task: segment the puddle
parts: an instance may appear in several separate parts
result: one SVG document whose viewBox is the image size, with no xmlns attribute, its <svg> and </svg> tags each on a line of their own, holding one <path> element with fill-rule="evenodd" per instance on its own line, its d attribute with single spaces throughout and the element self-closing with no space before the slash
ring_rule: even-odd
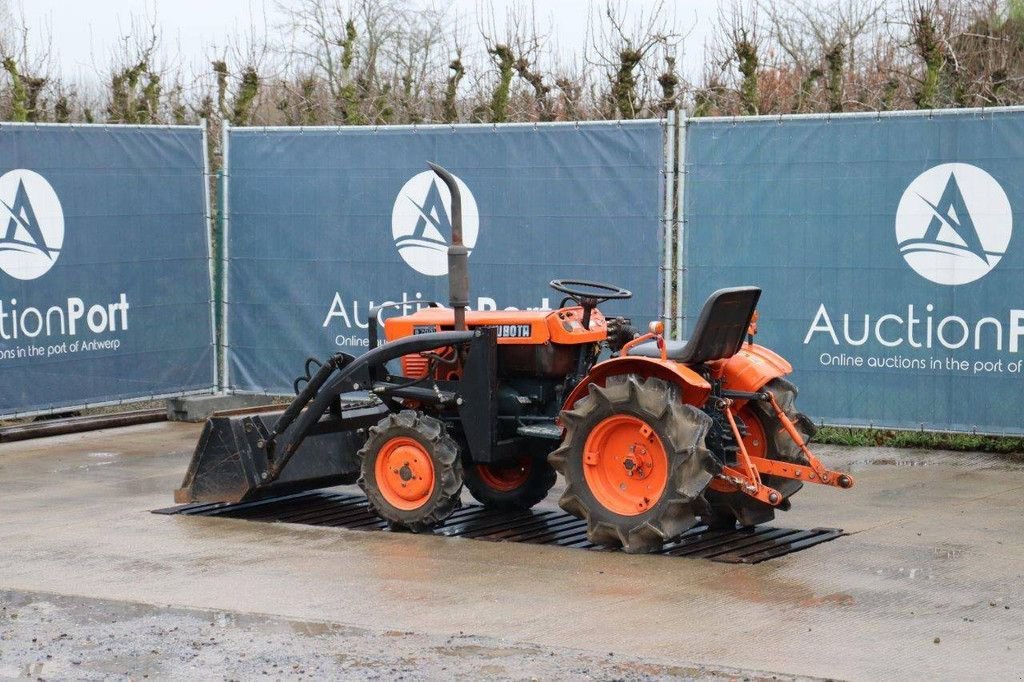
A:
<svg viewBox="0 0 1024 682">
<path fill-rule="evenodd" d="M 967 548 L 963 545 L 947 544 L 943 544 L 932 548 L 932 554 L 934 558 L 943 560 L 950 559 L 956 559 L 960 558 L 964 555 Z"/>
<path fill-rule="evenodd" d="M 861 471 L 873 466 L 879 466 L 903 468 L 940 467 L 970 468 L 977 470 L 1020 470 L 1021 462 L 1008 455 L 944 452 L 926 452 L 904 457 L 896 456 L 885 456 L 851 460 L 847 466 L 852 470 Z"/>
<path fill-rule="evenodd" d="M 314 637 L 326 636 L 359 637 L 372 638 L 371 634 L 366 629 L 335 623 L 312 621 L 289 621 L 289 626 L 293 632 L 302 635 Z M 395 633 L 393 636 L 406 636 L 414 634 L 409 632 Z M 392 632 L 385 632 L 383 636 L 392 636 Z"/>
<path fill-rule="evenodd" d="M 525 651 L 515 648 L 506 648 L 485 646 L 476 644 L 461 644 L 439 647 L 434 647 L 432 650 L 442 655 L 458 657 L 474 657 L 481 656 L 487 658 L 494 658 L 513 657 L 522 655 Z"/>
<path fill-rule="evenodd" d="M 937 463 L 916 459 L 907 459 L 888 457 L 853 461 L 850 465 L 857 466 L 885 466 L 908 467 L 923 467 L 935 465 Z"/>
<path fill-rule="evenodd" d="M 88 470 L 92 468 L 110 465 L 115 462 L 109 461 L 103 461 L 94 463 L 78 465 L 77 469 L 81 469 Z"/>
<path fill-rule="evenodd" d="M 736 597 L 753 603 L 802 608 L 819 607 L 852 607 L 857 605 L 857 600 L 852 594 L 845 592 L 829 592 L 816 589 L 807 583 L 773 577 L 769 579 L 763 574 L 748 573 L 741 570 L 730 575 L 727 581 L 724 581 L 719 589 Z"/>
<path fill-rule="evenodd" d="M 907 568 L 901 567 L 899 568 L 889 568 L 877 569 L 875 572 L 876 575 L 888 578 L 912 580 L 933 580 L 936 576 L 929 568 Z"/>
</svg>

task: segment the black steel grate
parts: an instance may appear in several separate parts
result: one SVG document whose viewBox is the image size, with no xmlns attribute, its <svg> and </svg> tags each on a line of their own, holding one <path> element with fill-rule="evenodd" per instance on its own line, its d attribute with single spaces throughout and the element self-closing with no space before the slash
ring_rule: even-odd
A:
<svg viewBox="0 0 1024 682">
<path fill-rule="evenodd" d="M 158 514 L 176 514 L 225 517 L 256 521 L 293 523 L 361 530 L 387 530 L 387 524 L 370 509 L 364 496 L 325 491 L 316 491 L 259 501 L 235 504 L 189 504 L 153 511 Z M 701 558 L 730 563 L 755 563 L 805 549 L 834 539 L 844 534 L 841 529 L 818 528 L 803 530 L 762 526 L 751 529 L 709 530 L 707 526 L 699 525 L 659 551 L 661 555 Z M 519 542 L 608 551 L 587 541 L 584 522 L 561 511 L 533 510 L 515 513 L 493 511 L 474 504 L 459 509 L 434 533 L 438 535 L 492 541 Z"/>
</svg>

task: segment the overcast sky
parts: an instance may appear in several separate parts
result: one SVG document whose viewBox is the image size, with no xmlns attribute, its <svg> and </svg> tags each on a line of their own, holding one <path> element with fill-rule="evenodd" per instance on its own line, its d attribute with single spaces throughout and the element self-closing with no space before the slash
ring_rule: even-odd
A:
<svg viewBox="0 0 1024 682">
<path fill-rule="evenodd" d="M 288 4 L 287 0 L 78 0 L 8 0 L 17 14 L 22 11 L 34 36 L 49 34 L 52 40 L 52 65 L 66 77 L 94 80 L 98 71 L 105 71 L 121 37 L 130 33 L 132 16 L 153 19 L 161 29 L 165 56 L 175 58 L 179 66 L 205 69 L 213 45 L 223 46 L 230 35 L 246 32 L 251 24 L 275 26 L 280 20 L 279 4 Z M 692 31 L 686 41 L 682 69 L 687 76 L 698 75 L 702 60 L 704 42 L 715 21 L 721 0 L 666 0 L 666 10 L 681 30 Z M 564 54 L 580 53 L 585 42 L 587 17 L 592 2 L 588 0 L 537 0 L 534 4 L 539 25 L 551 24 L 550 34 Z M 499 25 L 508 8 L 523 2 L 516 0 L 447 0 L 473 27 L 483 7 L 493 6 Z M 634 19 L 655 7 L 656 0 L 630 0 L 623 3 L 624 10 Z M 605 7 L 602 0 L 596 6 Z"/>
</svg>

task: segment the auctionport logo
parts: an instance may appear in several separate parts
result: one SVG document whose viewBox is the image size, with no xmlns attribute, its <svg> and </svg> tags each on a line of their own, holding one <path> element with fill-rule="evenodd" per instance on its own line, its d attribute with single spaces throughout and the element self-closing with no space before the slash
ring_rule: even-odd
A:
<svg viewBox="0 0 1024 682">
<path fill-rule="evenodd" d="M 21 280 L 31 280 L 41 277 L 55 264 L 63 244 L 64 234 L 64 220 L 62 208 L 56 193 L 44 177 L 33 171 L 25 169 L 15 169 L 0 176 L 0 230 L 0 269 L 12 277 Z"/>
<path fill-rule="evenodd" d="M 985 171 L 975 166 L 962 163 L 949 163 L 936 166 L 919 175 L 906 189 L 898 206 L 895 225 L 897 240 L 904 259 L 922 277 L 941 285 L 962 285 L 978 280 L 994 269 L 1006 252 L 1012 234 L 1012 210 L 1006 194 L 997 181 Z"/>
<path fill-rule="evenodd" d="M 405 262 L 419 273 L 430 276 L 443 276 L 448 274 L 447 252 L 451 231 L 451 196 L 446 186 L 430 170 L 417 174 L 404 184 L 394 203 L 392 215 L 392 235 L 399 253 Z M 470 190 L 461 179 L 456 178 L 460 190 L 462 205 L 463 243 L 471 253 L 476 244 L 479 231 L 479 216 L 477 204 Z"/>
</svg>

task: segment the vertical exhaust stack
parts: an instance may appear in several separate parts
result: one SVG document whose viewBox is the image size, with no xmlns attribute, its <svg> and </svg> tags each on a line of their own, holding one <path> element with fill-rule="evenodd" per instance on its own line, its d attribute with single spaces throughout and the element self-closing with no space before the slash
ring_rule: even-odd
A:
<svg viewBox="0 0 1024 682">
<path fill-rule="evenodd" d="M 454 328 L 457 332 L 466 330 L 465 311 L 469 301 L 468 249 L 463 245 L 462 224 L 461 195 L 455 178 L 444 168 L 428 161 L 428 166 L 446 184 L 451 196 L 451 224 L 452 230 L 451 241 L 448 252 L 449 303 L 454 311 Z"/>
</svg>

